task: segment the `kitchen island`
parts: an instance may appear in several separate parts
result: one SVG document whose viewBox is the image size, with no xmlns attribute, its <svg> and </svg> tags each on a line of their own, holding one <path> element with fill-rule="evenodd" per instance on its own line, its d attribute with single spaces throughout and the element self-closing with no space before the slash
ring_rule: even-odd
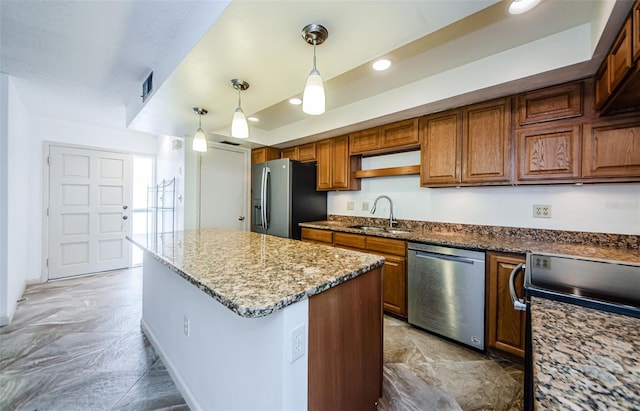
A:
<svg viewBox="0 0 640 411">
<path fill-rule="evenodd" d="M 229 229 L 205 229 L 129 239 L 144 250 L 142 328 L 163 360 L 174 380 L 192 409 L 221 410 L 279 410 L 374 409 L 382 388 L 382 324 L 381 257 L 352 251 L 320 246 L 277 237 Z"/>
</svg>

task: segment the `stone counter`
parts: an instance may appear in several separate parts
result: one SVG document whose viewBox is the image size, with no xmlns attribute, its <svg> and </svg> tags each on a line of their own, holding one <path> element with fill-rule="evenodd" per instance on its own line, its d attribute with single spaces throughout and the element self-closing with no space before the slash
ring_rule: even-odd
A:
<svg viewBox="0 0 640 411">
<path fill-rule="evenodd" d="M 231 229 L 214 228 L 210 229 L 181 231 L 174 234 L 161 234 L 156 237 L 134 236 L 129 239 L 164 265 L 242 317 L 260 317 L 336 286 L 384 264 L 384 258 L 348 250 L 336 249 L 278 237 Z"/>
<path fill-rule="evenodd" d="M 465 228 L 455 229 L 462 225 L 446 224 L 452 231 L 446 231 L 439 227 L 435 229 L 426 229 L 419 224 L 409 225 L 401 225 L 402 229 L 411 230 L 404 234 L 393 234 L 382 231 L 367 231 L 350 227 L 354 225 L 365 225 L 361 220 L 329 220 L 299 224 L 303 227 L 406 240 L 413 242 L 418 242 L 477 250 L 524 254 L 530 252 L 555 254 L 623 262 L 635 264 L 640 264 L 640 250 L 631 246 L 637 246 L 637 236 L 623 236 L 594 233 L 582 233 L 581 237 L 565 234 L 570 232 L 557 231 L 557 235 L 549 234 L 549 230 L 539 230 L 545 234 L 536 238 L 535 234 L 536 230 L 530 229 L 525 229 L 525 233 L 521 235 L 520 229 L 499 227 L 473 231 Z M 379 221 L 368 224 L 381 226 Z M 607 243 L 606 239 L 611 239 L 611 243 Z"/>
<path fill-rule="evenodd" d="M 536 409 L 574 409 L 625 410 L 640 409 L 640 320 L 636 318 L 539 298 L 531 297 L 532 327 L 535 331 L 532 337 Z"/>
</svg>

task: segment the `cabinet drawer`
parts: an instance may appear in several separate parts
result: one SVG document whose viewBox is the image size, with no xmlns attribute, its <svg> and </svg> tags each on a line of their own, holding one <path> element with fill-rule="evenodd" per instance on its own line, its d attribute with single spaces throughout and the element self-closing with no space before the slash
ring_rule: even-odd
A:
<svg viewBox="0 0 640 411">
<path fill-rule="evenodd" d="M 518 125 L 522 125 L 581 116 L 583 112 L 582 93 L 582 83 L 574 83 L 570 84 L 543 89 L 518 96 L 517 101 L 518 109 Z"/>
<path fill-rule="evenodd" d="M 344 247 L 355 248 L 364 250 L 366 247 L 366 237 L 362 235 L 345 233 L 339 232 L 334 232 L 334 245 Z"/>
<path fill-rule="evenodd" d="M 306 241 L 320 243 L 331 245 L 333 244 L 333 232 L 328 230 L 312 229 L 303 227 L 301 231 L 301 236 L 303 241 Z"/>
<path fill-rule="evenodd" d="M 380 252 L 381 253 L 402 256 L 406 256 L 406 242 L 402 240 L 396 240 L 384 238 L 370 236 L 366 238 L 366 249 L 372 251 Z"/>
</svg>

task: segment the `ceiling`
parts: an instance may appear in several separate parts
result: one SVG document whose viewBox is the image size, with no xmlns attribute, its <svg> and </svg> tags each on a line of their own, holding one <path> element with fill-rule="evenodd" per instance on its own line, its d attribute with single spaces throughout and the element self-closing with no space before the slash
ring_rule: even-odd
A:
<svg viewBox="0 0 640 411">
<path fill-rule="evenodd" d="M 233 140 L 249 146 L 268 144 L 282 147 L 395 119 L 399 119 L 524 89 L 592 75 L 633 2 L 629 1 L 547 0 L 526 15 L 508 16 L 505 0 L 471 0 L 245 1 L 63 1 L 1 0 L 0 5 L 0 71 L 15 76 L 27 108 L 37 107 L 37 115 L 123 127 L 164 135 L 191 136 L 198 124 L 191 107 L 204 107 L 210 111 L 201 122 L 211 141 Z M 287 102 L 290 97 L 299 97 L 312 64 L 312 48 L 301 39 L 301 28 L 310 23 L 322 24 L 329 30 L 328 40 L 317 48 L 318 68 L 324 78 L 327 96 L 327 112 L 320 116 L 309 116 Z M 244 111 L 261 119 L 251 126 L 251 137 L 247 142 L 229 137 L 230 120 L 237 103 L 237 93 L 228 82 L 235 77 L 250 82 L 250 88 L 241 95 Z M 139 97 L 142 82 L 152 70 L 154 74 L 154 92 L 144 104 Z M 395 64 L 386 72 L 372 72 L 369 63 L 381 56 L 391 57 Z"/>
</svg>

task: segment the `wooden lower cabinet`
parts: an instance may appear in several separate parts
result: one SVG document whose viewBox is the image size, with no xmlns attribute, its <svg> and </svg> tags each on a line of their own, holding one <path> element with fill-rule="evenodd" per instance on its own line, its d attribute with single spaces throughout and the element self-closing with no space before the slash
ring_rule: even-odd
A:
<svg viewBox="0 0 640 411">
<path fill-rule="evenodd" d="M 382 256 L 386 259 L 383 269 L 383 305 L 385 311 L 406 319 L 407 315 L 406 289 L 407 285 L 407 241 L 355 234 L 302 227 L 302 241 L 310 242 L 338 247 Z"/>
<path fill-rule="evenodd" d="M 487 348 L 498 350 L 516 357 L 524 358 L 525 327 L 526 313 L 514 309 L 510 296 L 508 283 L 511 271 L 519 264 L 525 262 L 525 255 L 519 255 L 487 252 L 487 290 L 486 294 L 487 308 Z M 521 273 L 516 282 L 516 290 L 520 296 L 524 295 Z"/>
<path fill-rule="evenodd" d="M 301 231 L 301 237 L 302 241 L 310 242 L 320 244 L 332 246 L 333 244 L 333 231 L 314 229 L 302 227 Z"/>
</svg>

